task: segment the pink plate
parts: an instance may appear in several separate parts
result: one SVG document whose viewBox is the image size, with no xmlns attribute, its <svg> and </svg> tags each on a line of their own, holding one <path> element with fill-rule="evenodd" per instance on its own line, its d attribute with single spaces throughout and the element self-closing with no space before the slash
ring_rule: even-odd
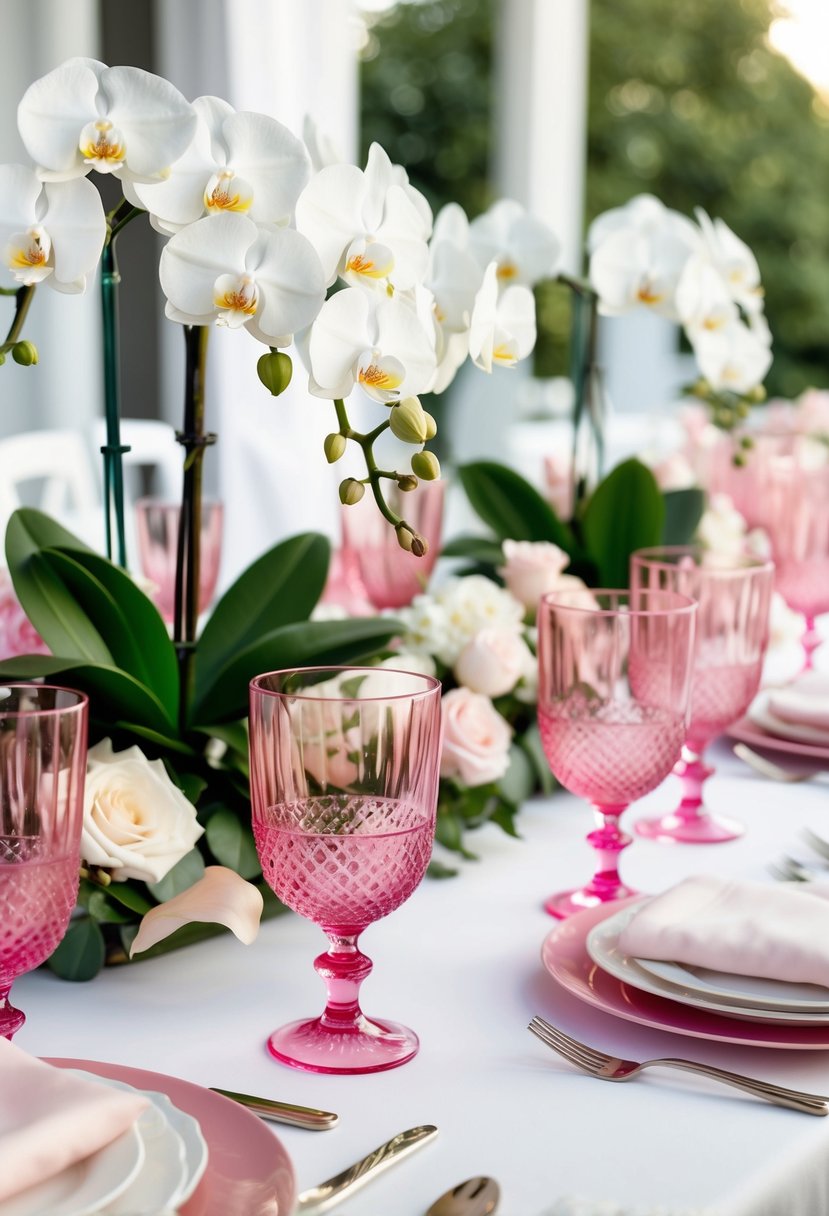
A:
<svg viewBox="0 0 829 1216">
<path fill-rule="evenodd" d="M 279 1140 L 255 1115 L 228 1099 L 196 1084 L 154 1072 L 103 1062 L 60 1058 L 46 1061 L 59 1067 L 78 1068 L 143 1089 L 164 1092 L 178 1108 L 197 1119 L 210 1150 L 207 1169 L 191 1199 L 179 1209 L 181 1216 L 227 1216 L 231 1213 L 248 1216 L 291 1216 L 296 1195 L 294 1171 L 287 1153 Z"/>
<path fill-rule="evenodd" d="M 803 743 L 778 737 L 769 733 L 754 723 L 746 715 L 726 731 L 728 737 L 758 749 L 763 749 L 798 757 L 813 759 L 829 764 L 829 747 L 811 743 Z"/>
<path fill-rule="evenodd" d="M 795 1049 L 829 1049 L 829 1028 L 823 1027 L 750 1022 L 687 1006 L 638 990 L 606 973 L 590 958 L 586 948 L 586 938 L 592 927 L 634 901 L 628 898 L 577 913 L 559 924 L 544 940 L 541 953 L 544 966 L 559 984 L 580 999 L 607 1013 L 657 1029 L 710 1040 L 753 1046 Z"/>
</svg>

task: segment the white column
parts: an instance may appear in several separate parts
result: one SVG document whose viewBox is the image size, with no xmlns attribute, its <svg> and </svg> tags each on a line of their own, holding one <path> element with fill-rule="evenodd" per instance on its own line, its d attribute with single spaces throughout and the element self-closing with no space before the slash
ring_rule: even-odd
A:
<svg viewBox="0 0 829 1216">
<path fill-rule="evenodd" d="M 102 410 L 100 303 L 97 278 L 91 282 L 84 296 L 64 295 L 44 285 L 37 289 L 23 335 L 37 344 L 41 360 L 35 368 L 20 368 L 9 359 L 0 371 L 0 435 L 47 427 L 82 427 Z M 0 28 L 3 32 L 3 69 L 0 75 L 0 162 L 30 163 L 16 129 L 16 107 L 29 84 L 67 58 L 78 55 L 99 57 L 98 3 L 94 0 L 26 0 L 0 0 Z M 13 316 L 13 300 L 0 296 L 0 329 L 4 337 Z"/>
</svg>

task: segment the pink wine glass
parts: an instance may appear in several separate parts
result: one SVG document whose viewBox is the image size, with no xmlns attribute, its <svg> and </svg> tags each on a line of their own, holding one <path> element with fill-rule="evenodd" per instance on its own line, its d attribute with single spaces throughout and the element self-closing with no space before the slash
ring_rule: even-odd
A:
<svg viewBox="0 0 829 1216">
<path fill-rule="evenodd" d="M 135 505 L 138 546 L 142 572 L 155 586 L 154 600 L 163 618 L 168 624 L 173 621 L 175 609 L 175 587 L 180 511 L 179 504 L 148 498 L 137 500 Z M 199 578 L 199 613 L 205 612 L 212 602 L 218 578 L 221 555 L 223 522 L 223 504 L 219 501 L 209 501 L 202 502 L 201 542 Z"/>
<path fill-rule="evenodd" d="M 422 558 L 400 549 L 395 530 L 381 514 L 369 493 L 360 502 L 342 509 L 342 552 L 345 565 L 376 609 L 399 608 L 410 604 L 414 597 L 425 589 L 439 555 L 442 527 L 445 482 L 420 482 L 415 490 L 402 493 L 393 484 L 390 491 L 385 491 L 389 506 L 427 540 L 430 549 Z"/>
<path fill-rule="evenodd" d="M 0 1036 L 11 1039 L 24 1023 L 26 1017 L 8 1002 L 13 980 L 43 963 L 64 936 L 78 893 L 87 743 L 87 697 L 80 693 L 58 687 L 25 684 L 0 686 Z"/>
<path fill-rule="evenodd" d="M 435 825 L 440 745 L 440 682 L 430 677 L 380 668 L 311 668 L 260 675 L 251 682 L 250 737 L 253 828 L 264 877 L 283 903 L 322 927 L 331 945 L 313 964 L 327 987 L 327 1003 L 321 1017 L 296 1021 L 275 1031 L 268 1040 L 269 1051 L 281 1062 L 310 1071 L 328 1073 L 362 1073 L 389 1069 L 414 1057 L 420 1044 L 414 1032 L 394 1022 L 364 1016 L 358 1001 L 360 985 L 373 968 L 370 960 L 357 948 L 358 937 L 369 924 L 389 914 L 410 896 L 422 879 L 430 859 Z"/>
<path fill-rule="evenodd" d="M 598 867 L 591 880 L 581 888 L 556 893 L 545 902 L 545 910 L 558 918 L 636 893 L 619 878 L 618 854 L 632 841 L 619 827 L 619 818 L 630 803 L 652 790 L 669 774 L 680 753 L 687 722 L 696 603 L 690 598 L 672 591 L 573 590 L 552 592 L 542 598 L 539 610 L 539 677 L 538 716 L 543 745 L 550 767 L 563 786 L 591 802 L 598 826 L 587 838 L 597 853 Z"/>
<path fill-rule="evenodd" d="M 631 561 L 631 586 L 633 590 L 669 589 L 693 597 L 698 603 L 689 724 L 681 757 L 674 770 L 683 782 L 683 796 L 677 809 L 664 817 L 640 819 L 634 829 L 643 836 L 668 842 L 715 843 L 736 839 L 745 830 L 738 821 L 713 815 L 703 804 L 703 784 L 714 770 L 703 762 L 705 746 L 745 714 L 759 686 L 769 632 L 770 601 L 774 574 L 774 563 L 748 558 L 723 558 L 697 546 L 649 548 L 633 553 Z"/>
</svg>

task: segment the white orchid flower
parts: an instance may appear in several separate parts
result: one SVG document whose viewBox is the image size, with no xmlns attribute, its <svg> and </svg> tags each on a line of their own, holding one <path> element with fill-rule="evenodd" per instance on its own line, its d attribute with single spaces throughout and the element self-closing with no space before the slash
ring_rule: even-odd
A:
<svg viewBox="0 0 829 1216">
<path fill-rule="evenodd" d="M 170 239 L 162 252 L 159 271 L 161 284 L 168 301 L 166 311 L 168 318 L 187 324 L 203 325 L 213 323 L 234 328 L 245 327 L 255 338 L 271 346 L 288 346 L 295 331 L 308 326 L 317 314 L 324 299 L 324 281 L 318 257 L 306 239 L 292 229 L 260 228 L 244 215 L 225 213 L 206 217 L 182 229 Z"/>
<path fill-rule="evenodd" d="M 587 243 L 588 250 L 591 254 L 609 237 L 617 231 L 632 229 L 647 236 L 655 236 L 666 229 L 687 245 L 689 251 L 699 247 L 700 234 L 691 220 L 679 213 L 668 208 L 655 196 L 643 193 L 634 197 L 621 207 L 611 209 L 599 215 L 592 223 L 588 232 Z"/>
<path fill-rule="evenodd" d="M 70 293 L 84 291 L 87 278 L 98 262 L 106 234 L 106 221 L 99 193 L 93 185 L 84 179 L 43 184 L 32 169 L 21 164 L 0 165 L 0 247 L 3 268 L 17 284 L 32 285 L 45 280 L 58 291 Z"/>
<path fill-rule="evenodd" d="M 309 239 L 319 255 L 329 286 L 340 275 L 348 284 L 385 291 L 388 285 L 401 290 L 409 289 L 422 280 L 428 263 L 428 239 L 431 229 L 431 214 L 425 201 L 400 175 L 380 146 L 374 143 L 370 150 L 365 172 L 352 165 L 336 164 L 324 168 L 312 178 L 299 197 L 296 208 L 297 229 Z"/>
<path fill-rule="evenodd" d="M 716 329 L 703 329 L 688 333 L 701 371 L 715 391 L 729 391 L 739 394 L 747 393 L 762 382 L 772 362 L 772 355 L 768 345 L 762 337 L 738 319 Z"/>
<path fill-rule="evenodd" d="M 471 222 L 469 229 L 469 247 L 483 270 L 492 260 L 496 261 L 498 282 L 501 288 L 518 284 L 530 287 L 555 273 L 560 255 L 560 243 L 550 228 L 525 210 L 523 206 L 514 200 L 504 199 L 494 204 L 489 210 Z"/>
<path fill-rule="evenodd" d="M 483 281 L 483 270 L 469 249 L 469 223 L 463 210 L 458 204 L 449 204 L 441 210 L 436 219 L 429 251 L 429 263 L 425 283 L 435 297 L 437 322 L 448 333 L 461 333 L 468 330 L 476 295 Z"/>
<path fill-rule="evenodd" d="M 318 172 L 327 166 L 344 162 L 343 158 L 333 140 L 324 132 L 320 128 L 311 115 L 307 114 L 303 118 L 302 138 L 310 156 L 312 171 Z"/>
<path fill-rule="evenodd" d="M 314 395 L 330 399 L 346 398 L 358 384 L 376 402 L 387 403 L 426 391 L 434 377 L 436 365 L 434 333 L 423 320 L 423 308 L 409 298 L 376 296 L 353 287 L 340 290 L 324 304 L 306 340 L 307 359 L 311 375 L 310 390 Z"/>
<path fill-rule="evenodd" d="M 536 337 L 535 304 L 533 295 L 529 288 L 519 285 L 510 286 L 499 293 L 498 263 L 493 260 L 485 270 L 483 283 L 477 296 L 471 320 L 469 339 L 469 352 L 474 364 L 489 373 L 495 365 L 512 367 L 532 351 Z"/>
<path fill-rule="evenodd" d="M 227 211 L 245 213 L 258 224 L 288 225 L 298 196 L 310 175 L 310 159 L 303 143 L 279 122 L 261 113 L 239 112 L 220 98 L 205 96 L 192 102 L 198 121 L 193 141 L 183 155 L 170 167 L 169 175 L 162 182 L 125 184 L 125 194 L 136 205 L 148 210 L 154 227 L 168 235 L 206 215 Z"/>
<path fill-rule="evenodd" d="M 696 213 L 702 234 L 705 251 L 712 264 L 719 272 L 728 285 L 733 300 L 750 315 L 761 312 L 763 307 L 763 294 L 758 263 L 750 248 L 719 218 L 712 220 L 702 209 L 697 209 Z"/>
<path fill-rule="evenodd" d="M 92 169 L 126 179 L 155 180 L 187 149 L 195 131 L 196 117 L 192 107 L 172 84 L 160 77 L 131 66 L 109 67 L 94 59 L 74 57 L 33 83 L 26 91 L 18 107 L 18 128 L 27 152 L 40 167 L 43 180 L 63 180 L 87 175 Z"/>
<path fill-rule="evenodd" d="M 678 318 L 690 333 L 699 330 L 716 330 L 728 325 L 739 317 L 738 310 L 727 284 L 719 270 L 702 253 L 689 256 L 676 287 L 675 301 Z"/>
</svg>

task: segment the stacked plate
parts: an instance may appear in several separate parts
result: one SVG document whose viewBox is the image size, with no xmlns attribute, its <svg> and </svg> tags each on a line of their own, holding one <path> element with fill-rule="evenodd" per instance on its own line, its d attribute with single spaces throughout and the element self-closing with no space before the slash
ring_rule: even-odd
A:
<svg viewBox="0 0 829 1216">
<path fill-rule="evenodd" d="M 125 1083 L 76 1069 L 74 1074 L 114 1088 L 142 1093 L 151 1102 L 130 1130 L 97 1153 L 0 1204 L 0 1216 L 115 1216 L 148 1216 L 174 1212 L 191 1197 L 207 1167 L 208 1147 L 196 1119 L 177 1108 L 165 1093 L 138 1089 Z"/>
<path fill-rule="evenodd" d="M 763 689 L 756 696 L 746 716 L 727 731 L 730 736 L 752 746 L 824 762 L 829 761 L 829 672 L 810 672 L 801 676 L 788 687 Z"/>
<path fill-rule="evenodd" d="M 829 1027 L 829 989 L 809 984 L 799 984 L 763 978 L 728 974 L 690 965 L 630 957 L 619 948 L 619 937 L 630 919 L 641 908 L 641 901 L 620 910 L 592 927 L 586 936 L 586 950 L 593 962 L 612 976 L 633 988 L 690 1007 L 740 1020 L 791 1026 Z"/>
</svg>

